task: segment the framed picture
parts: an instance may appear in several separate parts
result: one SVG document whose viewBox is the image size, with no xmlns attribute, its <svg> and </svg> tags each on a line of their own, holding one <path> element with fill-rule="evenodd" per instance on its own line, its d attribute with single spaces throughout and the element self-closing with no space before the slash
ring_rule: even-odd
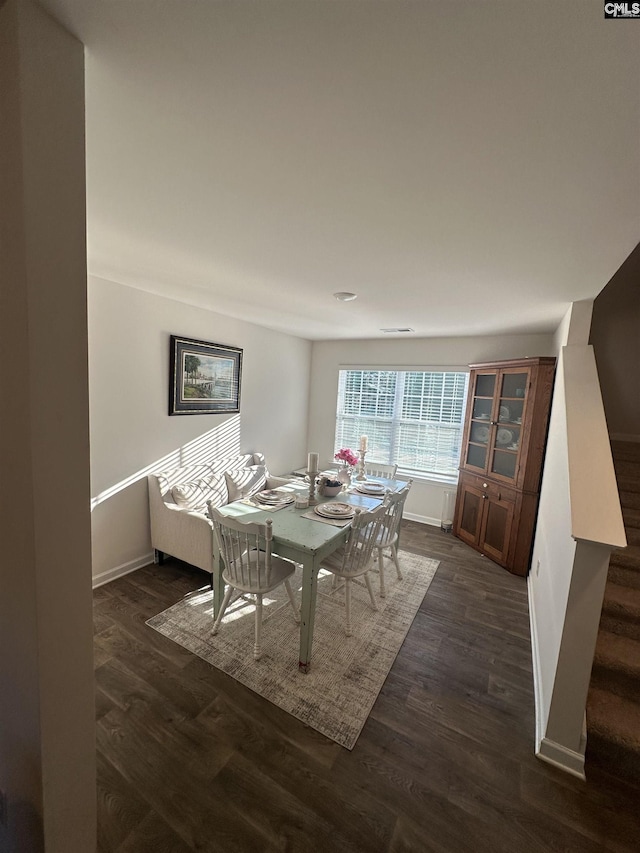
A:
<svg viewBox="0 0 640 853">
<path fill-rule="evenodd" d="M 242 349 L 171 335 L 170 342 L 170 380 L 169 415 L 236 413 L 240 411 L 240 394 L 242 359 Z"/>
</svg>

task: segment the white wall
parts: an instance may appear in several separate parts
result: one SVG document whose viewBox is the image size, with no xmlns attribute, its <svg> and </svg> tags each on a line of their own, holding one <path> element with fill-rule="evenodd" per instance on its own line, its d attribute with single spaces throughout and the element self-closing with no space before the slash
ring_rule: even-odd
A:
<svg viewBox="0 0 640 853">
<path fill-rule="evenodd" d="M 146 474 L 209 455 L 263 451 L 272 474 L 284 473 L 302 465 L 306 457 L 311 345 L 308 341 L 91 276 L 89 283 L 89 328 L 92 516 L 94 583 L 103 582 L 151 560 Z M 169 360 L 169 339 L 174 334 L 243 348 L 243 360 L 240 415 L 168 416 Z"/>
<path fill-rule="evenodd" d="M 90 523 L 86 287 L 83 47 L 30 0 L 9 0 L 0 7 L 0 193 L 2 208 L 0 220 L 0 383 L 2 406 L 0 421 L 0 515 L 2 550 L 0 567 L 0 787 L 7 797 L 6 826 L 0 825 L 0 852 L 86 853 L 95 849 L 96 815 Z"/>
<path fill-rule="evenodd" d="M 522 357 L 554 355 L 552 335 L 511 335 L 480 337 L 314 342 L 311 375 L 311 393 L 309 411 L 309 449 L 319 451 L 321 464 L 326 464 L 332 460 L 336 418 L 336 405 L 339 370 L 349 366 L 373 367 L 397 369 L 410 368 L 465 369 L 472 363 Z M 405 514 L 408 518 L 432 524 L 440 524 L 444 491 L 453 486 L 422 480 L 415 481 L 408 499 Z"/>
</svg>

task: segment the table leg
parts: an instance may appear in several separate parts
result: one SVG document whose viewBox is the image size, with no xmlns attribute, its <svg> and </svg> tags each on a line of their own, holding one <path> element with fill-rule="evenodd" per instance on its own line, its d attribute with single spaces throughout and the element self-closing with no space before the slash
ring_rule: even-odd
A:
<svg viewBox="0 0 640 853">
<path fill-rule="evenodd" d="M 312 557 L 308 556 L 303 563 L 302 598 L 300 613 L 300 636 L 299 659 L 299 668 L 301 672 L 308 673 L 311 665 L 311 656 L 313 640 L 314 623 L 317 593 L 317 585 L 318 567 Z"/>
</svg>

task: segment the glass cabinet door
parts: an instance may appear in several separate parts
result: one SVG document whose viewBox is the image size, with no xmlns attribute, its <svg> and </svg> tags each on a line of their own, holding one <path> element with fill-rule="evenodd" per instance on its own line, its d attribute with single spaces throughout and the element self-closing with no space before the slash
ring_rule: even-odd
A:
<svg viewBox="0 0 640 853">
<path fill-rule="evenodd" d="M 465 453 L 465 464 L 481 471 L 487 470 L 491 433 L 493 403 L 496 390 L 497 372 L 490 372 L 477 374 L 473 392 L 471 415 L 471 419 Z"/>
<path fill-rule="evenodd" d="M 515 480 L 518 470 L 518 461 L 529 376 L 529 371 L 503 371 L 500 378 L 497 414 L 493 436 L 492 455 L 490 470 L 492 474 L 508 480 Z"/>
</svg>

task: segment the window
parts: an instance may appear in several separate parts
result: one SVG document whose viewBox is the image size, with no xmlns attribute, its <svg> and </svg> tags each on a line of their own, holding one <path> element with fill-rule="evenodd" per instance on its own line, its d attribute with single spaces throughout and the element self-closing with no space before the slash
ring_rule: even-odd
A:
<svg viewBox="0 0 640 853">
<path fill-rule="evenodd" d="M 400 470 L 419 474 L 456 477 L 459 465 L 468 372 L 362 370 L 348 369 L 339 371 L 335 451 L 342 447 L 358 448 L 360 434 L 368 435 L 368 459 L 388 464 L 397 463 Z"/>
</svg>

